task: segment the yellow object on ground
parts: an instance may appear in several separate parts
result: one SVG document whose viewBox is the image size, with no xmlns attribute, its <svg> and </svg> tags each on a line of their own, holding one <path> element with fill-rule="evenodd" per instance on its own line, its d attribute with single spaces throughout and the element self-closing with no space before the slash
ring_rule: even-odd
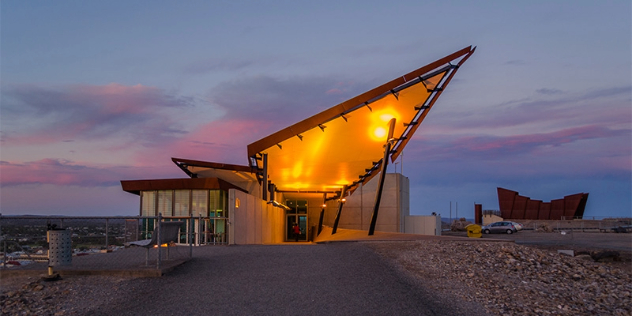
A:
<svg viewBox="0 0 632 316">
<path fill-rule="evenodd" d="M 476 224 L 471 224 L 465 227 L 466 228 L 468 237 L 473 238 L 481 238 L 482 235 L 481 226 Z"/>
</svg>

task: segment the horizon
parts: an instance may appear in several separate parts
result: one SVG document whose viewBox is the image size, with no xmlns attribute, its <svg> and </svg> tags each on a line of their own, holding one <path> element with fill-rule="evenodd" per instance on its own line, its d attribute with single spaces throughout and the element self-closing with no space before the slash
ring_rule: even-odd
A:
<svg viewBox="0 0 632 316">
<path fill-rule="evenodd" d="M 119 181 L 187 177 L 172 161 L 171 157 L 243 165 L 248 165 L 246 145 L 466 46 L 478 47 L 436 103 L 389 172 L 400 172 L 410 179 L 410 215 L 448 214 L 450 202 L 462 205 L 463 214 L 474 214 L 474 204 L 482 204 L 484 209 L 499 209 L 496 188 L 500 186 L 537 200 L 549 201 L 578 193 L 589 193 L 584 217 L 632 217 L 632 4 L 628 1 L 600 3 L 589 1 L 561 1 L 550 3 L 397 2 L 385 5 L 380 2 L 249 4 L 191 2 L 157 4 L 146 1 L 70 2 L 35 2 L 3 1 L 0 5 L 0 214 L 9 215 L 58 213 L 73 216 L 109 216 L 139 214 L 139 197 L 123 191 Z"/>
</svg>

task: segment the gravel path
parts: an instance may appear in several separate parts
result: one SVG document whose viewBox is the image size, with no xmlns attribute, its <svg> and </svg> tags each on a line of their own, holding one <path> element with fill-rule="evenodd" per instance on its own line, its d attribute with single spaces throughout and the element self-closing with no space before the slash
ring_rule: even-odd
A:
<svg viewBox="0 0 632 316">
<path fill-rule="evenodd" d="M 196 248 L 193 259 L 169 274 L 160 278 L 134 279 L 130 280 L 102 277 L 70 277 L 54 283 L 34 282 L 21 292 L 17 291 L 5 295 L 15 308 L 23 305 L 23 311 L 35 315 L 201 315 L 322 315 L 326 314 L 343 315 L 486 315 L 481 306 L 458 299 L 451 295 L 432 291 L 384 258 L 362 243 L 337 243 L 324 245 L 292 245 L 209 247 Z M 46 305 L 38 310 L 37 304 Z"/>
</svg>

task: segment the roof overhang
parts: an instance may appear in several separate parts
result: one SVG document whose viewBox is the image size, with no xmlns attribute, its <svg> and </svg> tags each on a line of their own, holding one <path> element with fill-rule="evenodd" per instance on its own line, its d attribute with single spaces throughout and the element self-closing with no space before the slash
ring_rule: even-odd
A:
<svg viewBox="0 0 632 316">
<path fill-rule="evenodd" d="M 340 192 L 344 185 L 350 195 L 359 185 L 367 182 L 380 171 L 384 154 L 384 148 L 389 132 L 388 122 L 392 119 L 397 120 L 392 131 L 392 149 L 390 153 L 391 162 L 397 158 L 461 65 L 471 56 L 475 49 L 470 46 L 465 48 L 326 110 L 248 145 L 249 162 L 252 168 L 259 171 L 263 170 L 262 155 L 267 154 L 267 174 L 279 191 L 294 192 Z"/>
<path fill-rule="evenodd" d="M 208 177 L 220 178 L 233 183 L 258 181 L 256 174 L 257 170 L 249 166 L 238 165 L 210 162 L 177 158 L 172 158 L 172 161 L 183 171 L 192 178 L 198 178 L 198 174 L 205 178 Z"/>
</svg>

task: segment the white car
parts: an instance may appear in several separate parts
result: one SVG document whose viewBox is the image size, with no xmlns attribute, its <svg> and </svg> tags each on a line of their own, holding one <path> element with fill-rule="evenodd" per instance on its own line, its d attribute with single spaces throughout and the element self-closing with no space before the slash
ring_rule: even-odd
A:
<svg viewBox="0 0 632 316">
<path fill-rule="evenodd" d="M 486 225 L 481 228 L 482 232 L 486 234 L 495 233 L 505 233 L 510 234 L 515 233 L 518 231 L 514 225 L 514 222 L 502 221 L 501 222 L 497 222 L 487 225 Z"/>
<path fill-rule="evenodd" d="M 523 229 L 523 225 L 519 223 L 516 222 L 512 222 L 517 231 L 519 231 Z"/>
</svg>

